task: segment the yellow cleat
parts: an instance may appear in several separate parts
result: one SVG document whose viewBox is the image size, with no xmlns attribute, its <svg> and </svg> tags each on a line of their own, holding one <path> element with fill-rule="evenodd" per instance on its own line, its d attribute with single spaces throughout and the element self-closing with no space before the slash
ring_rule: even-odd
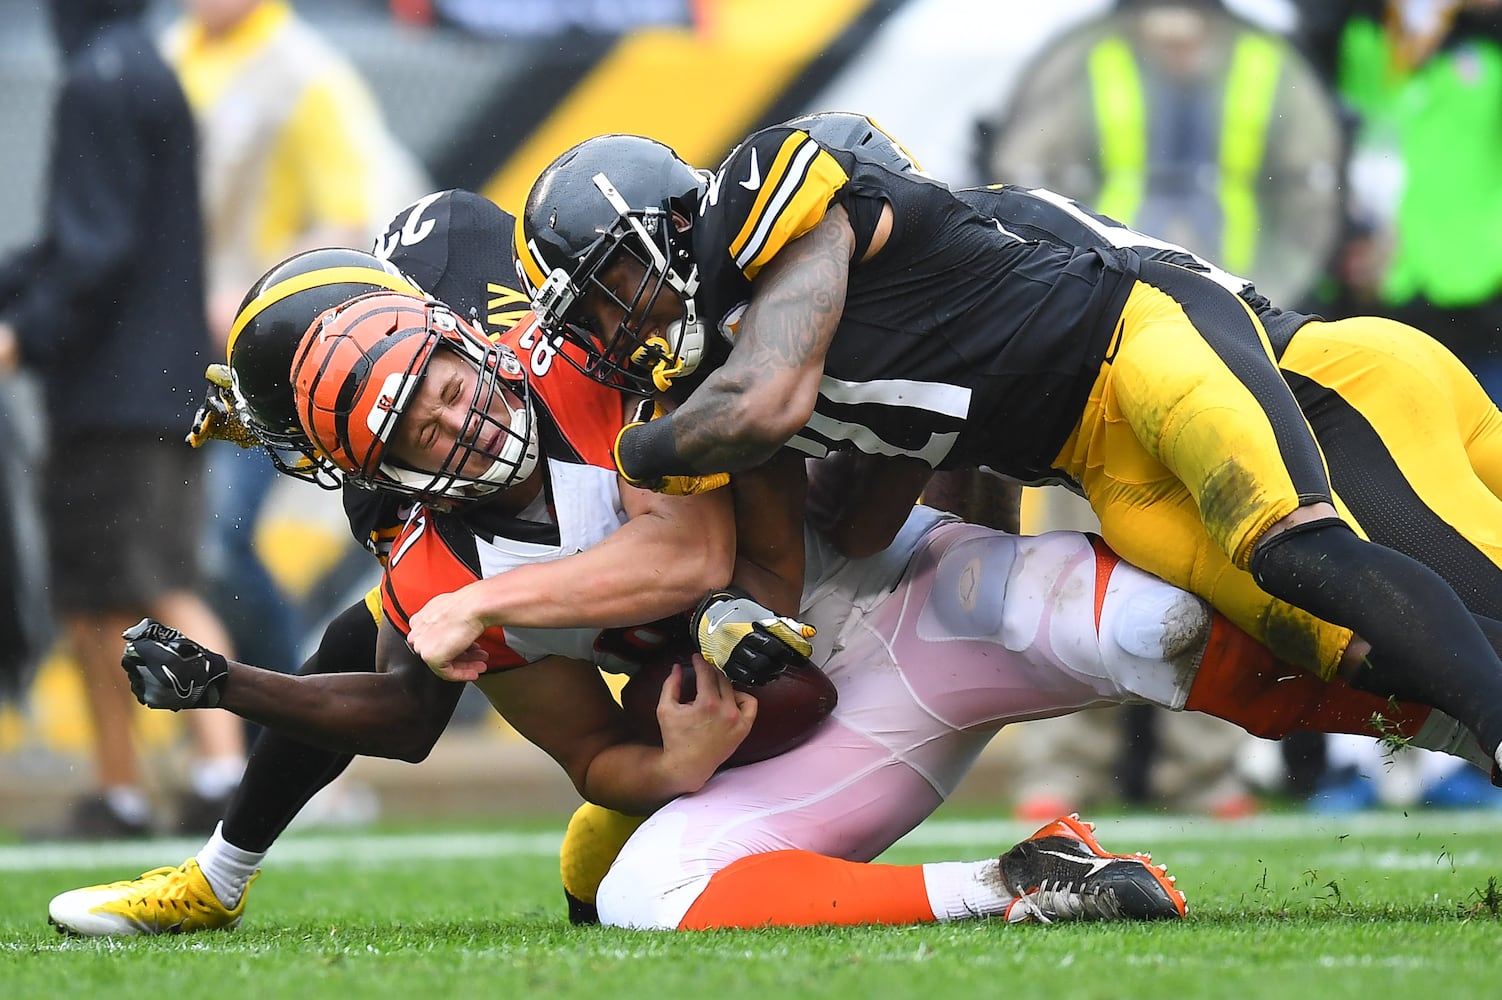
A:
<svg viewBox="0 0 1502 1000">
<path fill-rule="evenodd" d="M 245 892 L 234 909 L 225 909 L 193 858 L 176 867 L 165 867 L 144 873 L 139 878 L 72 890 L 54 897 L 49 905 L 49 920 L 60 932 L 84 936 L 121 936 L 183 933 L 234 928 L 239 924 L 245 905 Z"/>
</svg>

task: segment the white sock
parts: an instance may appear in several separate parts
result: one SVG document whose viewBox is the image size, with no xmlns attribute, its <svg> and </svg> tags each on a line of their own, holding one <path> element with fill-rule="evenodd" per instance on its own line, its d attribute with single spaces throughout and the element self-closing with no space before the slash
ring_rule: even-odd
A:
<svg viewBox="0 0 1502 1000">
<path fill-rule="evenodd" d="M 202 849 L 196 854 L 196 860 L 219 901 L 228 909 L 233 909 L 238 905 L 248 882 L 264 858 L 266 853 L 249 851 L 230 844 L 223 837 L 221 821 Z"/>
<path fill-rule="evenodd" d="M 189 779 L 193 791 L 202 798 L 211 800 L 226 797 L 237 787 L 244 772 L 246 761 L 244 756 L 234 755 L 197 760 L 190 765 Z"/>
<path fill-rule="evenodd" d="M 936 919 L 940 922 L 1003 915 L 1014 898 L 1002 883 L 999 859 L 985 861 L 930 863 L 922 866 L 929 902 Z"/>
<path fill-rule="evenodd" d="M 152 812 L 150 803 L 143 791 L 135 785 L 115 785 L 103 789 L 102 793 L 106 803 L 113 812 L 123 821 L 134 824 L 145 824 L 150 821 Z"/>
</svg>

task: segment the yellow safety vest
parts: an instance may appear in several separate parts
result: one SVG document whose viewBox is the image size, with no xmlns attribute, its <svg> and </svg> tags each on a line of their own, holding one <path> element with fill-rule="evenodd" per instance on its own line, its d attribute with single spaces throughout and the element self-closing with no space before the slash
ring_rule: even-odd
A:
<svg viewBox="0 0 1502 1000">
<path fill-rule="evenodd" d="M 1243 32 L 1237 39 L 1227 73 L 1221 119 L 1218 165 L 1218 195 L 1223 217 L 1223 240 L 1218 252 L 1220 262 L 1226 269 L 1243 273 L 1252 270 L 1259 223 L 1256 189 L 1283 58 L 1282 47 L 1275 39 L 1255 32 Z M 1103 213 L 1132 225 L 1140 207 L 1150 168 L 1143 89 L 1135 56 L 1126 40 L 1116 37 L 1103 39 L 1092 48 L 1088 63 L 1100 141 L 1100 164 L 1104 183 L 1094 206 Z"/>
</svg>

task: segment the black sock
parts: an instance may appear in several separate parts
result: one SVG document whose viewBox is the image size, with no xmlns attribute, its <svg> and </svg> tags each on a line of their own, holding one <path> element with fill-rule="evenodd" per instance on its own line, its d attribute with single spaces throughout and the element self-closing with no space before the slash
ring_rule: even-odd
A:
<svg viewBox="0 0 1502 1000">
<path fill-rule="evenodd" d="M 263 729 L 252 747 L 244 774 L 223 817 L 223 839 L 240 849 L 265 853 L 312 796 L 333 781 L 353 761 L 353 755 L 325 750 L 305 744 L 281 732 Z M 374 670 L 376 625 L 362 600 L 344 611 L 329 624 L 317 652 L 303 665 L 302 674 L 365 671 Z"/>
<path fill-rule="evenodd" d="M 307 802 L 342 773 L 353 759 L 353 755 L 334 753 L 304 744 L 274 730 L 263 730 L 252 748 L 242 780 L 232 797 L 223 818 L 222 836 L 231 844 L 244 850 L 265 853 Z"/>
<path fill-rule="evenodd" d="M 1362 540 L 1343 523 L 1332 519 L 1299 526 L 1260 543 L 1250 565 L 1257 583 L 1270 594 L 1330 622 L 1350 628 L 1372 645 L 1372 652 L 1351 683 L 1360 690 L 1433 706 L 1463 723 L 1491 753 L 1502 743 L 1502 660 L 1476 619 L 1442 578 L 1422 564 L 1394 550 Z"/>
</svg>

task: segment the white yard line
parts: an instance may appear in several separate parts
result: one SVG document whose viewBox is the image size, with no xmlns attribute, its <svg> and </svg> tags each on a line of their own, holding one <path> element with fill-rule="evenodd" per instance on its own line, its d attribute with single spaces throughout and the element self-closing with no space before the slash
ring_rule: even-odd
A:
<svg viewBox="0 0 1502 1000">
<path fill-rule="evenodd" d="M 1329 837 L 1331 847 L 1352 848 L 1364 837 L 1406 837 L 1424 841 L 1413 845 L 1428 854 L 1443 849 L 1446 835 L 1487 833 L 1502 828 L 1502 815 L 1484 812 L 1420 812 L 1409 815 L 1383 812 L 1341 817 L 1283 814 L 1230 822 L 1187 816 L 1141 817 L 1108 817 L 1101 820 L 1097 833 L 1114 850 L 1164 849 L 1167 844 L 1225 842 L 1255 843 Z M 313 865 L 331 863 L 382 864 L 395 860 L 459 859 L 507 856 L 556 856 L 562 833 L 520 833 L 501 830 L 493 833 L 380 834 L 357 831 L 339 833 L 314 832 L 289 835 L 272 850 L 267 864 L 280 866 Z M 187 839 L 0 847 L 0 871 L 112 868 L 136 870 L 180 862 L 201 846 L 202 841 Z M 925 823 L 899 842 L 899 847 L 996 847 L 1010 845 L 1031 833 L 1037 826 L 1009 820 L 935 820 Z"/>
</svg>

